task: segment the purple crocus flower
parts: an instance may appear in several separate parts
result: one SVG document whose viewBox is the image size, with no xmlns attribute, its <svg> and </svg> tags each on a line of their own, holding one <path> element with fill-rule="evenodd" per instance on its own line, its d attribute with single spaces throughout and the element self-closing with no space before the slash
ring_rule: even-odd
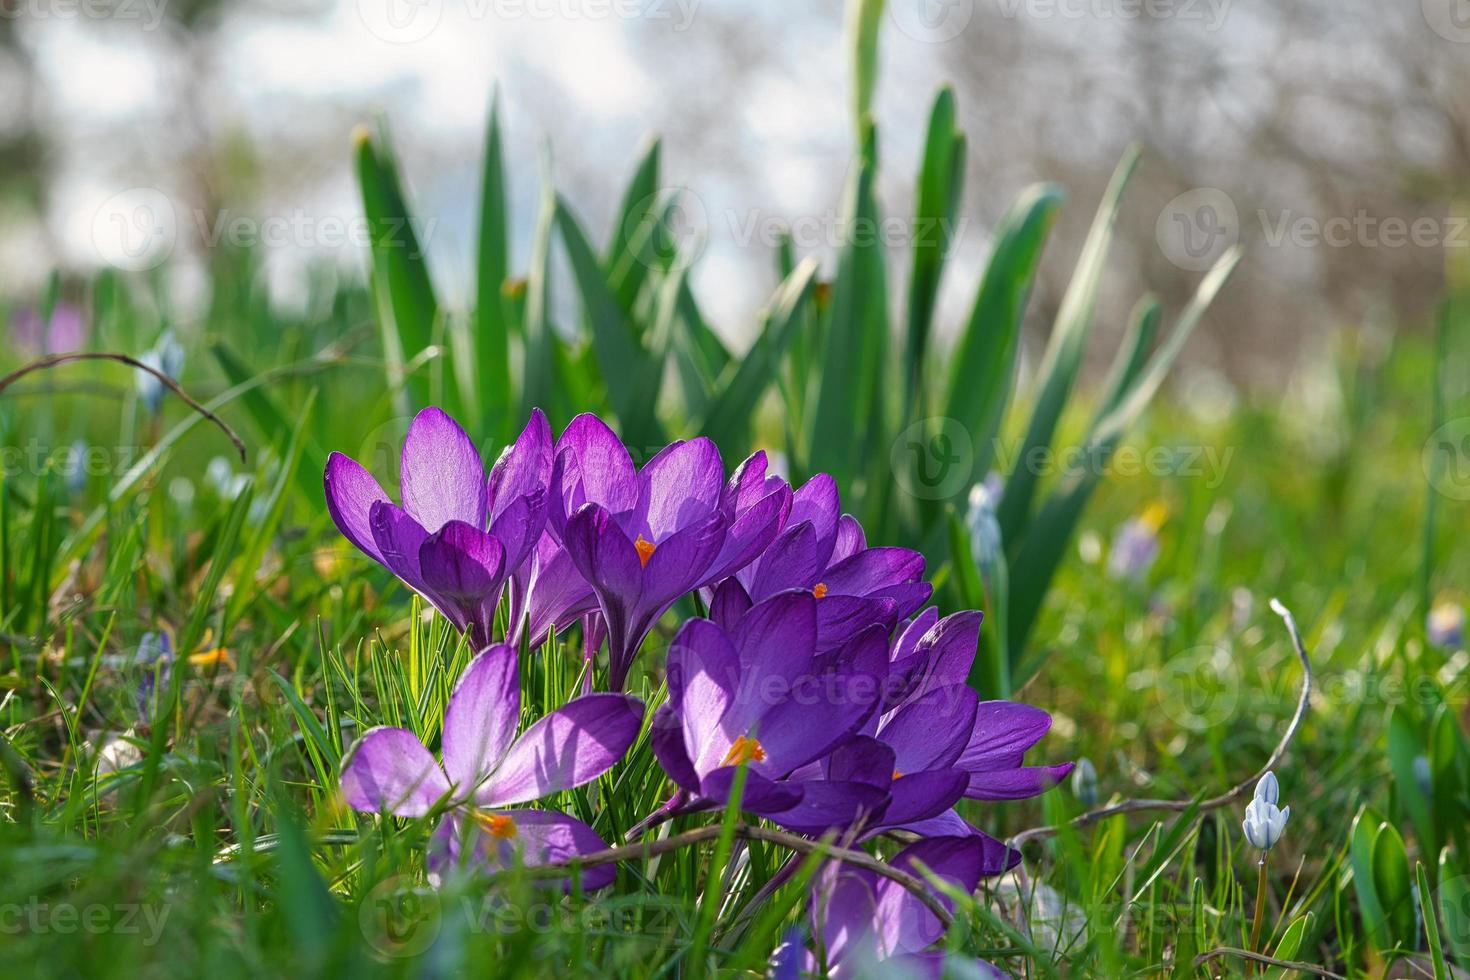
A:
<svg viewBox="0 0 1470 980">
<path fill-rule="evenodd" d="M 758 603 L 781 591 L 803 588 L 824 601 L 819 607 L 819 648 L 834 649 L 875 622 L 890 627 L 927 602 L 933 588 L 923 580 L 924 562 L 922 554 L 905 548 L 868 548 L 863 530 L 854 517 L 842 514 L 836 483 L 828 474 L 818 474 L 793 493 L 790 510 L 780 533 L 760 557 L 735 576 L 749 603 Z"/>
<path fill-rule="evenodd" d="M 741 469 L 727 490 L 718 448 L 705 437 L 668 445 L 638 471 L 618 437 L 596 416 L 585 414 L 573 419 L 557 443 L 549 519 L 576 567 L 595 592 L 607 629 L 610 687 L 621 690 L 642 641 L 660 616 L 680 597 L 718 576 L 729 575 L 757 556 L 776 533 L 790 500 L 756 475 L 764 469 L 764 458 Z"/>
<path fill-rule="evenodd" d="M 886 667 L 885 633 L 874 626 L 831 654 L 816 654 L 817 601 L 809 592 L 791 591 L 753 607 L 731 634 L 711 620 L 689 620 L 674 638 L 668 657 L 668 702 L 655 713 L 652 744 L 656 757 L 686 797 L 665 812 L 688 812 L 727 804 L 739 764 L 748 766 L 741 807 L 798 832 L 815 833 L 852 824 L 887 803 L 887 790 L 837 769 L 825 779 L 791 779 L 791 775 L 833 751 L 859 729 L 879 703 Z"/>
<path fill-rule="evenodd" d="M 613 767 L 639 734 L 644 710 L 642 702 L 622 694 L 586 694 L 547 714 L 516 737 L 521 702 L 516 650 L 501 643 L 484 651 L 469 664 L 448 703 L 442 725 L 442 766 L 411 731 L 386 726 L 370 730 L 351 747 L 342 765 L 341 788 L 346 803 L 359 811 L 415 818 L 429 814 L 442 804 L 450 807 L 431 837 L 429 860 L 431 872 L 440 877 L 450 867 L 464 862 L 491 871 L 522 861 L 526 865 L 556 863 L 606 848 L 605 842 L 588 825 L 557 811 L 509 808 L 587 783 Z M 590 868 L 581 879 L 585 889 L 599 888 L 613 881 L 613 867 Z"/>
<path fill-rule="evenodd" d="M 538 462 L 550 445 L 550 428 L 543 414 L 537 409 L 513 448 L 498 462 L 487 483 L 476 446 L 456 422 L 438 408 L 426 408 L 414 418 L 402 448 L 400 486 L 402 506 L 394 504 L 367 470 L 355 461 L 337 452 L 330 455 L 325 472 L 326 499 L 333 521 L 350 541 L 428 600 L 479 646 L 489 642 L 495 613 L 506 579 L 520 566 L 539 540 L 545 520 L 546 500 L 545 484 L 537 482 Z"/>
<path fill-rule="evenodd" d="M 10 318 L 10 337 L 16 347 L 45 354 L 65 353 L 82 348 L 86 342 L 84 317 L 75 305 L 63 302 L 57 303 L 48 322 L 43 324 L 40 311 L 32 307 L 26 307 L 15 310 Z"/>
<path fill-rule="evenodd" d="M 932 948 L 944 937 L 944 924 L 921 900 L 895 881 L 870 870 L 834 862 L 824 867 L 816 883 L 810 910 L 814 935 L 821 937 L 826 971 L 821 972 L 816 955 L 789 942 L 778 951 L 774 974 L 791 979 L 805 974 L 844 978 L 871 975 L 875 964 L 882 963 L 881 974 L 939 979 L 944 973 L 946 952 Z M 974 892 L 981 878 L 1003 872 L 1008 858 L 984 840 L 973 837 L 936 837 L 913 844 L 896 855 L 890 864 L 918 875 L 922 869 L 965 893 Z M 987 962 L 974 960 L 980 975 L 1004 980 L 1006 975 Z M 953 901 L 939 893 L 939 901 L 952 910 Z"/>
</svg>

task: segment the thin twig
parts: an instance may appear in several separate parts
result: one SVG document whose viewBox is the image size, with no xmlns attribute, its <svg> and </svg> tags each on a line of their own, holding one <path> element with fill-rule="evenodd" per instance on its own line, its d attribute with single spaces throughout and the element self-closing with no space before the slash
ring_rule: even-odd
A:
<svg viewBox="0 0 1470 980">
<path fill-rule="evenodd" d="M 1199 813 L 1227 806 L 1246 794 L 1266 773 L 1277 766 L 1287 751 L 1309 709 L 1313 677 L 1310 660 L 1291 612 L 1278 599 L 1270 600 L 1271 609 L 1283 618 L 1303 670 L 1303 679 L 1295 712 L 1285 732 L 1268 759 L 1258 771 L 1223 794 L 1199 802 Z M 1083 813 L 1070 821 L 1069 826 L 1082 827 L 1119 814 L 1161 810 L 1178 812 L 1188 809 L 1195 804 L 1189 800 L 1131 799 Z M 1054 836 L 1061 828 L 1057 826 L 1044 826 L 1026 830 L 1012 837 L 1009 842 L 1015 848 L 1029 841 Z"/>
<path fill-rule="evenodd" d="M 1347 980 L 1347 978 L 1310 963 L 1280 959 L 1242 949 L 1230 947 L 1219 947 L 1201 954 L 1194 959 L 1193 964 L 1197 969 L 1210 960 L 1225 957 L 1236 957 L 1271 966 L 1308 973 L 1333 980 Z"/>
<path fill-rule="evenodd" d="M 811 840 L 788 832 L 739 822 L 733 827 L 736 839 L 767 841 L 803 854 L 818 853 L 893 880 L 914 895 L 947 927 L 953 920 L 952 914 L 936 896 L 922 878 L 886 863 L 863 851 L 836 846 L 820 840 Z M 534 877 L 563 877 L 573 869 L 594 867 L 629 860 L 647 859 L 685 847 L 713 840 L 719 836 L 722 828 L 717 824 L 697 828 L 662 839 L 614 847 L 580 856 L 572 861 L 524 867 L 494 877 L 528 874 Z"/>
<path fill-rule="evenodd" d="M 25 375 L 72 361 L 91 360 L 102 360 L 122 363 L 147 372 L 176 394 L 193 410 L 217 426 L 229 438 L 239 453 L 242 463 L 247 461 L 246 445 L 228 424 L 189 395 L 176 381 L 160 370 L 127 355 L 111 352 L 72 352 L 46 356 L 26 364 L 0 379 L 0 392 Z"/>
</svg>

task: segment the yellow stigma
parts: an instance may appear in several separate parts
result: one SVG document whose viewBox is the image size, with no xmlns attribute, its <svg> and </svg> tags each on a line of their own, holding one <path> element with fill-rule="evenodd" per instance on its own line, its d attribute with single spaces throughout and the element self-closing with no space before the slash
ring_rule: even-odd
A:
<svg viewBox="0 0 1470 980">
<path fill-rule="evenodd" d="M 634 543 L 634 546 L 640 558 L 641 565 L 645 567 L 654 553 L 657 547 L 654 543 L 650 542 L 640 533 Z"/>
<path fill-rule="evenodd" d="M 828 586 L 824 583 L 819 582 L 813 587 L 812 592 L 815 598 L 820 599 L 826 596 L 828 592 Z"/>
<path fill-rule="evenodd" d="M 1146 507 L 1142 515 L 1142 521 L 1150 530 L 1157 532 L 1166 521 L 1169 513 L 1169 507 L 1162 501 L 1154 501 Z"/>
<path fill-rule="evenodd" d="M 759 741 L 742 735 L 736 739 L 724 758 L 722 765 L 736 765 L 753 761 L 762 761 L 766 760 L 766 754 Z"/>
<path fill-rule="evenodd" d="M 190 655 L 187 659 L 192 666 L 215 666 L 220 664 L 233 665 L 233 660 L 229 651 L 223 647 L 218 647 Z"/>
<path fill-rule="evenodd" d="M 499 814 L 477 813 L 474 818 L 486 834 L 496 838 L 508 840 L 517 837 L 518 829 L 511 815 Z"/>
<path fill-rule="evenodd" d="M 896 781 L 897 780 L 903 777 L 903 774 L 899 769 L 895 768 L 892 773 L 892 779 Z"/>
</svg>

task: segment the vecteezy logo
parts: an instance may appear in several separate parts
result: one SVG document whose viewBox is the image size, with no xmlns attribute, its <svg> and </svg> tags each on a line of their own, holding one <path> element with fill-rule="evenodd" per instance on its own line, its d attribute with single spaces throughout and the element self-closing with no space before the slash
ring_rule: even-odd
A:
<svg viewBox="0 0 1470 980">
<path fill-rule="evenodd" d="M 161 192 L 151 187 L 138 187 L 125 190 L 110 197 L 98 208 L 93 217 L 91 233 L 94 246 L 104 262 L 117 268 L 129 271 L 142 271 L 156 267 L 169 257 L 176 243 L 177 217 L 172 202 Z"/>
<path fill-rule="evenodd" d="M 370 946 L 382 955 L 390 957 L 408 957 L 424 953 L 438 936 L 441 926 L 441 909 L 439 895 L 431 889 L 416 887 L 408 876 L 393 876 L 381 881 L 365 896 L 359 911 L 359 921 L 364 937 Z"/>
<path fill-rule="evenodd" d="M 1470 43 L 1470 0 L 1421 0 L 1421 8 L 1425 21 L 1435 33 L 1447 40 L 1458 43 Z"/>
<path fill-rule="evenodd" d="M 1421 461 L 1426 476 L 1432 486 L 1443 495 L 1456 500 L 1470 500 L 1470 415 L 1450 421 L 1434 432 L 1424 444 Z"/>
<path fill-rule="evenodd" d="M 1162 252 L 1171 263 L 1185 270 L 1199 272 L 1209 269 L 1226 250 L 1238 242 L 1240 235 L 1238 212 L 1231 198 L 1220 189 L 1205 187 L 1188 191 L 1172 199 L 1160 213 L 1156 223 L 1156 240 Z"/>
<path fill-rule="evenodd" d="M 389 43 L 408 44 L 423 40 L 437 28 L 443 15 L 443 0 L 357 0 L 359 18 L 371 34 Z"/>
<path fill-rule="evenodd" d="M 1238 702 L 1241 683 L 1238 668 L 1227 650 L 1211 646 L 1197 646 L 1183 651 L 1171 658 L 1161 670 L 1157 686 L 1162 710 L 1172 721 L 1191 731 L 1202 731 L 1228 720 Z"/>
<path fill-rule="evenodd" d="M 895 0 L 889 7 L 895 23 L 903 33 L 921 42 L 930 43 L 942 43 L 958 37 L 970 23 L 974 12 L 974 0 Z"/>
<path fill-rule="evenodd" d="M 891 448 L 890 462 L 895 479 L 906 492 L 919 499 L 938 500 L 953 498 L 968 487 L 974 463 L 974 446 L 968 430 L 958 420 L 944 417 L 917 420 L 902 432 Z"/>
<path fill-rule="evenodd" d="M 622 232 L 629 253 L 640 263 L 651 268 L 681 269 L 689 267 L 699 256 L 708 243 L 709 231 L 708 213 L 700 197 L 688 188 L 674 187 L 659 190 L 637 202 L 624 221 Z"/>
</svg>

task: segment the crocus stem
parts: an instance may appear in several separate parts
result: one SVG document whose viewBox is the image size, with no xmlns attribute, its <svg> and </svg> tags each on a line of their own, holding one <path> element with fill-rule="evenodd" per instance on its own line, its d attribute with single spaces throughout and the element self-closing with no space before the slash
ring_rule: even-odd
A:
<svg viewBox="0 0 1470 980">
<path fill-rule="evenodd" d="M 1260 952 L 1259 945 L 1265 915 L 1267 891 L 1267 868 L 1269 853 L 1268 849 L 1263 851 L 1258 864 L 1258 882 L 1254 918 L 1249 946 L 1250 951 Z"/>
</svg>

